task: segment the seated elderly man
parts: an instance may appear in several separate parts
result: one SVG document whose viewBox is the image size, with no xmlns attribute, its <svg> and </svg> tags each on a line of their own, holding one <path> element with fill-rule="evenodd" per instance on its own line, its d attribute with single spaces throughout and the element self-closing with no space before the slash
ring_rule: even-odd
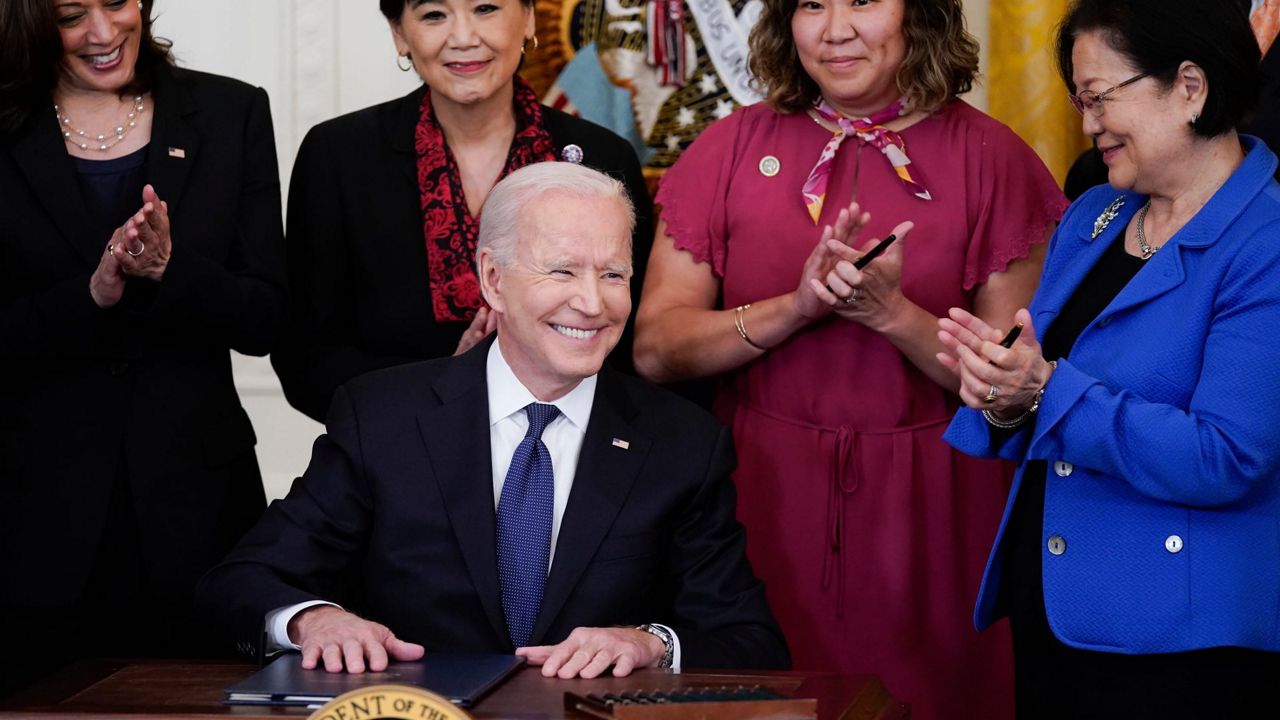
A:
<svg viewBox="0 0 1280 720">
<path fill-rule="evenodd" d="M 663 390 L 601 367 L 630 314 L 632 207 L 621 184 L 591 169 L 550 161 L 516 170 L 493 188 L 483 208 L 476 258 L 482 294 L 497 317 L 496 336 L 460 356 L 408 365 L 363 375 L 338 391 L 306 472 L 225 560 L 202 580 L 197 603 L 235 632 L 242 650 L 256 649 L 266 630 L 269 646 L 301 648 L 303 667 L 359 672 L 432 652 L 514 652 L 543 667 L 543 675 L 594 677 L 612 667 L 616 676 L 641 667 L 785 668 L 790 654 L 745 556 L 744 529 L 734 520 L 735 494 L 728 475 L 735 462 L 729 433 L 705 412 Z"/>
</svg>

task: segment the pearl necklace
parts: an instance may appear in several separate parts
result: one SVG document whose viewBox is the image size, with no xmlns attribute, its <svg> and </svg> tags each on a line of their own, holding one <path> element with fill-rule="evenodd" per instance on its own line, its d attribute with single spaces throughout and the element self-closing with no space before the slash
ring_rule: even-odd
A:
<svg viewBox="0 0 1280 720">
<path fill-rule="evenodd" d="M 134 96 L 134 106 L 127 116 L 125 123 L 117 127 L 110 133 L 90 133 L 76 127 L 69 116 L 63 113 L 59 105 L 55 102 L 54 107 L 61 129 L 64 141 L 83 150 L 89 150 L 106 151 L 123 140 L 130 130 L 136 126 L 137 118 L 144 110 L 143 96 Z"/>
<path fill-rule="evenodd" d="M 1137 239 L 1141 253 L 1141 260 L 1148 260 L 1161 248 L 1157 247 L 1153 248 L 1147 241 L 1144 230 L 1144 222 L 1148 211 L 1150 207 L 1150 201 L 1139 210 L 1136 222 L 1136 233 Z"/>
</svg>

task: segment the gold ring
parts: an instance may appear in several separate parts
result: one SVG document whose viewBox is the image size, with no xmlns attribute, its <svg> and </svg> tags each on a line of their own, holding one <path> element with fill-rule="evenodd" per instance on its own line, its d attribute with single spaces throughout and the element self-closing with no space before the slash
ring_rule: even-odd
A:
<svg viewBox="0 0 1280 720">
<path fill-rule="evenodd" d="M 998 389 L 996 385 L 992 384 L 989 389 L 988 394 L 983 398 L 983 402 L 988 404 L 992 403 L 997 399 L 997 395 Z"/>
</svg>

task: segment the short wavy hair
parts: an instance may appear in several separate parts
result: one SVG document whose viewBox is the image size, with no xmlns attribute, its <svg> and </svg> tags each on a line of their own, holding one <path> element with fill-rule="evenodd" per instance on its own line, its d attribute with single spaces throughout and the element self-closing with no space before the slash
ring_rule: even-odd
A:
<svg viewBox="0 0 1280 720">
<path fill-rule="evenodd" d="M 967 30 L 961 0 L 904 0 L 904 14 L 902 30 L 906 43 L 906 54 L 897 74 L 897 85 L 912 110 L 935 111 L 957 96 L 971 89 L 978 73 L 979 45 Z M 749 69 L 765 95 L 765 101 L 778 112 L 801 112 L 812 106 L 821 94 L 818 85 L 806 72 L 800 61 L 791 28 L 792 19 L 800 0 L 764 0 L 764 9 L 749 38 L 750 54 Z"/>
</svg>

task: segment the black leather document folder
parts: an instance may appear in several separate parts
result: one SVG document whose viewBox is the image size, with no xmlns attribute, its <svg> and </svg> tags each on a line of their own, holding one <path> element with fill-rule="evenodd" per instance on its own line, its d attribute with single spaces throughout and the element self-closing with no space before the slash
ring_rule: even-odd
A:
<svg viewBox="0 0 1280 720">
<path fill-rule="evenodd" d="M 326 672 L 322 669 L 306 670 L 301 667 L 300 658 L 296 653 L 289 653 L 278 658 L 264 669 L 226 689 L 225 703 L 229 704 L 303 706 L 320 705 L 347 692 L 374 685 L 395 684 L 421 687 L 448 698 L 453 704 L 468 708 L 524 663 L 524 659 L 513 655 L 467 654 L 428 654 L 422 660 L 414 662 L 391 662 L 386 671 L 355 674 Z"/>
</svg>

